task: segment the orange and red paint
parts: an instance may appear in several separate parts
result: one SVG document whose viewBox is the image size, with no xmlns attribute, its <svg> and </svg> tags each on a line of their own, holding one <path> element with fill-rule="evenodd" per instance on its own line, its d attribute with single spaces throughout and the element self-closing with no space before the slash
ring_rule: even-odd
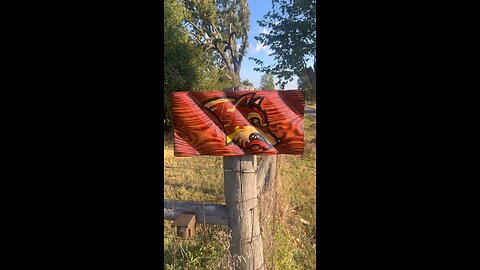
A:
<svg viewBox="0 0 480 270">
<path fill-rule="evenodd" d="M 174 130 L 174 152 L 176 157 L 183 157 L 205 155 L 225 156 L 254 155 L 292 154 L 297 155 L 303 154 L 304 142 L 303 126 L 304 104 L 304 91 L 297 90 L 281 91 L 237 91 L 215 92 L 176 92 L 171 95 Z"/>
</svg>

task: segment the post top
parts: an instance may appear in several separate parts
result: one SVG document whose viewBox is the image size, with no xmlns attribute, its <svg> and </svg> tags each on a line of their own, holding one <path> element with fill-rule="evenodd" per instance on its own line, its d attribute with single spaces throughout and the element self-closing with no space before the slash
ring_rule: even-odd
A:
<svg viewBox="0 0 480 270">
<path fill-rule="evenodd" d="M 189 227 L 193 225 L 196 221 L 195 215 L 191 214 L 182 214 L 176 218 L 175 219 L 173 223 L 173 225 L 178 226 L 182 226 Z"/>
</svg>

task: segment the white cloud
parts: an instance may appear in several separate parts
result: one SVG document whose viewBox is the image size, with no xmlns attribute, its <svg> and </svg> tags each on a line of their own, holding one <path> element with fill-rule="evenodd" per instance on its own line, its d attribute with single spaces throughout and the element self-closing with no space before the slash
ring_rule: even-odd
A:
<svg viewBox="0 0 480 270">
<path fill-rule="evenodd" d="M 257 43 L 257 44 L 254 48 L 251 44 L 250 48 L 254 50 L 254 52 L 256 52 L 265 51 L 267 54 L 268 55 L 272 54 L 273 52 L 270 48 L 269 46 L 265 46 L 265 45 L 261 43 Z"/>
<path fill-rule="evenodd" d="M 258 43 L 257 44 L 255 47 L 252 45 L 250 45 L 250 50 L 251 48 L 254 52 L 258 52 L 264 50 L 269 50 L 269 47 L 267 46 L 262 45 L 264 44 Z"/>
<path fill-rule="evenodd" d="M 257 52 L 261 50 L 266 49 L 266 48 L 263 44 L 259 43 L 258 43 L 255 48 L 255 52 Z"/>
<path fill-rule="evenodd" d="M 265 28 L 263 28 L 261 32 L 261 33 L 268 34 L 270 31 Z"/>
</svg>

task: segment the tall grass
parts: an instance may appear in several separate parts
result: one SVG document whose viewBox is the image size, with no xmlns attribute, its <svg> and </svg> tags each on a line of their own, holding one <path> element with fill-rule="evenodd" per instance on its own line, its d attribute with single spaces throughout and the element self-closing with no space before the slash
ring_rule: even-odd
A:
<svg viewBox="0 0 480 270">
<path fill-rule="evenodd" d="M 278 176 L 273 189 L 262 198 L 262 234 L 264 242 L 264 257 L 267 262 L 267 269 L 315 269 L 316 255 L 316 155 L 316 142 L 315 117 L 306 114 L 304 123 L 305 139 L 305 153 L 301 156 L 279 155 L 279 161 Z M 164 191 L 165 198 L 171 200 L 219 203 L 224 203 L 223 178 L 223 157 L 204 157 L 178 158 L 173 157 L 173 144 L 171 134 L 166 134 L 165 148 Z M 194 238 L 190 240 L 181 240 L 175 239 L 175 229 L 171 227 L 171 221 L 165 221 L 164 262 L 164 269 L 216 269 L 230 269 L 233 261 L 229 253 L 229 232 L 227 226 L 205 225 L 197 224 L 197 232 Z"/>
</svg>

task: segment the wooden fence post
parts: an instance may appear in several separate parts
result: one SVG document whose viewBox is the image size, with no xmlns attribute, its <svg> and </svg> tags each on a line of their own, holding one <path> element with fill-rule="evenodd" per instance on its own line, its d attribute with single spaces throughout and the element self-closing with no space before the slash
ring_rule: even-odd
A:
<svg viewBox="0 0 480 270">
<path fill-rule="evenodd" d="M 234 269 L 239 270 L 258 270 L 265 269 L 263 255 L 263 244 L 260 229 L 260 224 L 259 205 L 257 185 L 257 167 L 256 156 L 252 155 L 243 155 L 245 156 L 224 157 L 224 188 L 226 204 L 229 214 L 229 224 L 231 231 L 231 240 L 230 251 L 232 255 L 234 263 Z M 241 90 L 239 86 L 223 90 L 227 91 Z"/>
</svg>

